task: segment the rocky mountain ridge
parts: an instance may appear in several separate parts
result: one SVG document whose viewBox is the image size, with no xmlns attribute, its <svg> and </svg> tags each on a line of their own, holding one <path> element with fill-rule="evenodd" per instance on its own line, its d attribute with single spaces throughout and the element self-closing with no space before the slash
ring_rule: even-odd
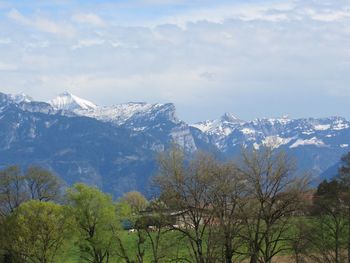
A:
<svg viewBox="0 0 350 263">
<path fill-rule="evenodd" d="M 350 123 L 342 117 L 291 119 L 287 117 L 258 119 L 251 121 L 243 121 L 228 112 L 216 120 L 200 122 L 190 125 L 177 118 L 174 104 L 153 104 L 133 102 L 111 106 L 100 106 L 67 92 L 48 102 L 39 102 L 24 94 L 14 95 L 0 94 L 0 166 L 17 163 L 25 167 L 32 164 L 42 165 L 55 172 L 70 184 L 79 181 L 96 185 L 118 196 L 128 190 L 136 189 L 146 192 L 148 179 L 157 172 L 156 155 L 170 147 L 174 141 L 180 145 L 190 154 L 198 150 L 211 151 L 221 158 L 226 159 L 236 156 L 242 147 L 259 148 L 265 145 L 285 150 L 297 159 L 300 171 L 312 171 L 315 179 L 331 175 L 323 174 L 335 166 L 341 155 L 350 150 Z"/>
</svg>

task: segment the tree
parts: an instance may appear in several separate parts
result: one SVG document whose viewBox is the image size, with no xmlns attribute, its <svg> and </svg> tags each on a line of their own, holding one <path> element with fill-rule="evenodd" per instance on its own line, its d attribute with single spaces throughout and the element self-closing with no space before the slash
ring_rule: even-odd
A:
<svg viewBox="0 0 350 263">
<path fill-rule="evenodd" d="M 130 204 L 122 199 L 117 205 L 117 211 L 118 217 L 123 221 L 129 222 L 133 226 L 132 233 L 137 237 L 132 239 L 132 246 L 125 239 L 121 238 L 122 234 L 117 230 L 119 229 L 114 230 L 117 245 L 116 250 L 116 254 L 127 263 L 132 263 L 134 262 L 143 263 L 146 257 L 153 263 L 159 263 L 170 258 L 176 244 L 176 239 L 166 236 L 171 230 L 167 227 L 171 224 L 169 216 L 162 213 L 164 206 L 157 200 L 152 201 L 146 210 L 136 213 L 135 209 L 131 209 Z"/>
<path fill-rule="evenodd" d="M 25 176 L 25 179 L 31 199 L 35 200 L 44 201 L 57 201 L 61 198 L 63 185 L 61 181 L 49 171 L 35 166 L 31 166 L 33 167 L 29 167 Z"/>
<path fill-rule="evenodd" d="M 317 253 L 310 253 L 310 257 L 319 262 L 335 262 L 333 263 L 343 262 L 340 254 L 344 236 L 345 224 L 342 201 L 341 197 L 342 193 L 342 186 L 338 181 L 334 180 L 327 182 L 326 180 L 320 183 L 314 196 L 314 202 L 312 212 L 314 221 L 311 227 L 310 242 L 313 248 Z"/>
<path fill-rule="evenodd" d="M 10 251 L 12 258 L 18 260 L 18 262 L 47 263 L 57 262 L 57 258 L 64 253 L 64 247 L 69 239 L 72 235 L 73 230 L 71 227 L 72 223 L 71 218 L 63 206 L 49 202 L 45 203 L 37 201 L 29 201 L 22 204 L 6 219 L 5 225 L 7 230 L 4 234 L 3 232 L 7 246 L 7 251 Z"/>
<path fill-rule="evenodd" d="M 310 257 L 314 252 L 315 252 L 311 246 L 311 242 L 313 242 L 312 234 L 313 232 L 313 228 L 310 224 L 309 220 L 305 219 L 305 217 L 296 217 L 293 225 L 291 237 L 289 241 L 291 249 L 294 255 L 295 263 L 304 263 L 309 262 L 305 259 Z"/>
<path fill-rule="evenodd" d="M 22 203 L 29 200 L 50 201 L 58 201 L 61 196 L 63 184 L 59 179 L 50 172 L 39 167 L 30 167 L 27 171 L 25 175 L 22 174 L 20 168 L 17 166 L 10 166 L 0 172 L 0 214 L 4 216 L 12 212 Z"/>
<path fill-rule="evenodd" d="M 222 246 L 223 255 L 222 256 L 221 262 L 232 263 L 234 255 L 239 255 L 239 249 L 242 244 L 242 241 L 240 237 L 243 225 L 242 224 L 242 220 L 240 212 L 244 207 L 245 200 L 246 198 L 245 185 L 242 174 L 234 163 L 231 162 L 227 163 L 217 163 L 215 169 L 215 175 L 212 179 L 213 186 L 211 191 L 208 193 L 216 226 L 218 230 L 216 234 L 218 243 Z"/>
<path fill-rule="evenodd" d="M 344 201 L 344 206 L 346 210 L 347 220 L 348 229 L 347 230 L 348 235 L 347 236 L 347 253 L 348 263 L 350 263 L 350 151 L 349 153 L 341 157 L 341 166 L 338 171 L 339 175 L 339 178 L 343 188 L 343 193 L 342 197 Z"/>
<path fill-rule="evenodd" d="M 217 244 L 213 243 L 211 228 L 212 222 L 212 209 L 208 193 L 212 186 L 213 179 L 215 175 L 215 162 L 212 156 L 201 153 L 197 154 L 187 165 L 185 161 L 183 152 L 179 148 L 175 148 L 161 156 L 159 161 L 160 167 L 160 172 L 155 181 L 161 192 L 160 200 L 165 204 L 167 208 L 179 214 L 179 226 L 171 226 L 182 234 L 188 241 L 193 261 L 199 263 L 216 262 L 215 255 Z M 191 262 L 189 258 L 185 260 Z"/>
<path fill-rule="evenodd" d="M 133 263 L 135 262 L 129 252 L 130 250 L 128 246 L 129 246 L 129 244 L 125 242 L 125 240 L 121 237 L 120 232 L 122 229 L 117 225 L 111 225 L 111 231 L 113 234 L 114 239 L 115 237 L 115 243 L 116 243 L 114 251 L 116 255 L 127 263 Z M 125 225 L 126 223 L 128 227 L 135 224 L 134 223 L 134 218 L 135 216 L 129 204 L 125 202 L 118 202 L 116 205 L 116 210 L 117 216 L 121 223 Z"/>
<path fill-rule="evenodd" d="M 61 182 L 53 175 L 49 172 L 38 167 L 30 167 L 24 176 L 18 166 L 10 166 L 0 171 L 0 212 L 1 220 L 4 221 L 6 217 L 13 213 L 21 204 L 32 199 L 36 199 L 42 201 L 58 201 L 62 188 Z M 10 255 L 5 251 L 5 257 L 9 259 Z"/>
<path fill-rule="evenodd" d="M 26 188 L 25 177 L 21 175 L 20 167 L 16 166 L 10 166 L 0 172 L 0 215 L 5 216 L 9 214 L 15 210 L 22 203 L 30 199 L 29 198 Z"/>
<path fill-rule="evenodd" d="M 130 192 L 125 193 L 121 199 L 121 202 L 126 202 L 131 208 L 134 213 L 137 213 L 147 208 L 148 202 L 147 200 L 140 192 L 136 191 L 132 191 Z"/>
<path fill-rule="evenodd" d="M 301 196 L 307 188 L 308 183 L 305 177 L 296 177 L 294 173 L 295 169 L 295 162 L 284 153 L 276 151 L 270 148 L 265 148 L 258 150 L 253 150 L 250 152 L 243 150 L 242 155 L 243 159 L 240 167 L 247 190 L 247 203 L 242 211 L 242 218 L 246 224 L 245 237 L 248 247 L 248 253 L 251 263 L 255 263 L 259 262 L 270 263 L 275 255 L 290 248 L 286 246 L 284 241 L 288 240 L 288 230 L 291 226 L 292 218 L 300 209 L 302 201 Z"/>
<path fill-rule="evenodd" d="M 71 212 L 74 216 L 79 234 L 79 239 L 80 257 L 83 261 L 95 263 L 108 263 L 111 259 L 116 242 L 116 236 L 115 238 L 116 229 L 120 228 L 120 221 L 116 215 L 116 207 L 110 196 L 101 192 L 96 188 L 87 186 L 83 184 L 77 184 L 67 190 L 67 197 Z"/>
<path fill-rule="evenodd" d="M 341 181 L 347 185 L 345 186 L 349 186 L 350 184 L 350 151 L 349 153 L 343 156 L 342 155 L 341 161 L 341 165 L 339 169 L 339 173 Z"/>
<path fill-rule="evenodd" d="M 149 204 L 148 210 L 139 215 L 135 223 L 139 240 L 143 240 L 148 243 L 151 249 L 150 257 L 152 263 L 159 263 L 171 258 L 174 253 L 174 247 L 176 247 L 177 241 L 175 235 L 171 236 L 172 230 L 169 226 L 172 226 L 173 222 L 171 216 L 164 212 L 164 204 L 159 200 L 154 200 Z"/>
</svg>

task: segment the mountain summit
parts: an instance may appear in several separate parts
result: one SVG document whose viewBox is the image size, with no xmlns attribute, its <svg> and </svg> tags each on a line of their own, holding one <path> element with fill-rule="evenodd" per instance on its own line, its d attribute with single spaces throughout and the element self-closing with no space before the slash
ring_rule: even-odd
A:
<svg viewBox="0 0 350 263">
<path fill-rule="evenodd" d="M 93 103 L 87 100 L 78 97 L 68 92 L 64 92 L 59 95 L 55 98 L 53 99 L 48 102 L 54 109 L 59 110 L 73 111 L 76 110 L 92 110 L 96 108 L 97 106 Z"/>
</svg>

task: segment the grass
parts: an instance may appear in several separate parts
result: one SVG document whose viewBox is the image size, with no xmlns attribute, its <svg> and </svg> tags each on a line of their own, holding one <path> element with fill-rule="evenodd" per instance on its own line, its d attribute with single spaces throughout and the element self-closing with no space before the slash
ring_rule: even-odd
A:
<svg viewBox="0 0 350 263">
<path fill-rule="evenodd" d="M 160 246 L 160 254 L 168 258 L 183 257 L 190 257 L 187 240 L 178 232 L 174 231 L 168 231 L 161 237 Z M 127 231 L 121 231 L 120 236 L 123 245 L 130 259 L 137 262 L 136 256 L 138 252 L 138 233 L 130 233 Z M 73 244 L 65 251 L 65 255 L 60 258 L 60 263 L 71 263 L 80 262 L 79 257 L 79 248 Z M 287 236 L 297 234 L 298 229 L 297 226 L 297 221 L 303 225 L 314 225 L 317 223 L 315 219 L 308 217 L 299 217 L 291 222 L 292 227 L 286 231 Z M 152 263 L 152 249 L 150 240 L 147 237 L 141 247 L 145 250 L 144 259 L 145 263 Z M 293 262 L 293 255 L 292 251 L 285 251 L 274 258 L 273 262 Z M 116 256 L 113 256 L 111 262 L 125 262 Z M 151 233 L 152 238 L 156 239 L 156 233 Z M 287 244 L 282 242 L 281 242 L 281 247 Z M 243 246 L 242 250 L 246 250 Z M 181 263 L 185 261 L 177 261 Z M 246 262 L 245 260 L 240 262 Z M 115 250 L 117 250 L 116 246 Z"/>
<path fill-rule="evenodd" d="M 181 243 L 181 237 L 178 232 L 173 231 L 173 232 L 168 231 L 161 239 L 160 245 L 160 255 L 168 257 L 176 256 L 177 253 L 182 256 L 186 256 L 188 251 L 184 241 Z M 123 245 L 130 259 L 137 262 L 136 256 L 138 252 L 138 233 L 130 233 L 127 231 L 120 232 L 120 236 Z M 79 255 L 79 248 L 72 244 L 62 257 L 61 256 L 58 263 L 73 263 L 80 262 Z M 152 249 L 150 240 L 147 237 L 146 240 L 140 247 L 145 250 L 144 258 L 144 262 L 148 263 L 152 262 Z M 111 262 L 125 262 L 118 257 L 114 255 Z M 156 233 L 151 233 L 153 238 L 155 238 Z"/>
</svg>

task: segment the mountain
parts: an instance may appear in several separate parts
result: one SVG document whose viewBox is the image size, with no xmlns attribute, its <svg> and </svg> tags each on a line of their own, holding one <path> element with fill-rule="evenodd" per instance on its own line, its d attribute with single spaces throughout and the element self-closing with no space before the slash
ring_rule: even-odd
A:
<svg viewBox="0 0 350 263">
<path fill-rule="evenodd" d="M 156 157 L 161 152 L 172 145 L 173 140 L 190 152 L 197 150 L 189 125 L 179 120 L 175 114 L 175 108 L 173 104 L 160 104 L 130 103 L 107 107 L 90 107 L 92 104 L 71 94 L 63 94 L 47 103 L 43 102 L 20 100 L 15 100 L 13 95 L 0 94 L 0 168 L 10 164 L 19 164 L 24 168 L 33 164 L 42 166 L 53 171 L 61 177 L 69 184 L 76 182 L 83 182 L 96 185 L 105 190 L 119 196 L 126 191 L 137 189 L 146 192 L 150 176 L 157 172 Z"/>
<path fill-rule="evenodd" d="M 299 171 L 311 171 L 316 179 L 324 172 L 338 162 L 340 157 L 345 153 L 350 151 L 350 124 L 346 119 L 339 117 L 334 117 L 315 119 L 316 118 L 291 119 L 287 117 L 256 119 L 252 121 L 243 121 L 236 118 L 231 115 L 226 114 L 219 119 L 202 122 L 192 125 L 192 127 L 198 129 L 208 137 L 208 143 L 216 146 L 220 152 L 227 156 L 231 156 L 239 152 L 242 146 L 258 149 L 263 146 L 267 146 L 282 149 L 297 159 Z"/>
<path fill-rule="evenodd" d="M 95 185 L 117 196 L 134 189 L 147 193 L 149 178 L 157 172 L 157 155 L 172 145 L 174 141 L 180 145 L 190 154 L 198 150 L 209 151 L 224 159 L 232 158 L 238 154 L 242 147 L 259 148 L 266 145 L 282 149 L 296 157 L 299 165 L 299 172 L 312 170 L 315 180 L 319 180 L 335 167 L 343 154 L 350 150 L 350 123 L 343 118 L 337 117 L 318 119 L 291 119 L 287 117 L 244 121 L 227 112 L 221 118 L 189 125 L 177 117 L 175 107 L 172 103 L 160 104 L 150 104 L 142 102 L 133 102 L 111 106 L 100 106 L 72 94 L 66 92 L 47 102 L 39 102 L 24 94 L 12 95 L 0 93 L 0 168 L 12 164 L 19 164 L 24 168 L 33 164 L 41 165 L 53 171 L 69 184 L 79 181 Z"/>
</svg>

